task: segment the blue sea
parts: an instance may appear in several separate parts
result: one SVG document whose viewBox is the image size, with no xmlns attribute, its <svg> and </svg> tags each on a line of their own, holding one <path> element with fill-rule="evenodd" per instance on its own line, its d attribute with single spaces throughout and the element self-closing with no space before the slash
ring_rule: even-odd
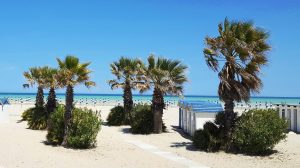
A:
<svg viewBox="0 0 300 168">
<path fill-rule="evenodd" d="M 117 102 L 121 103 L 123 99 L 121 94 L 75 94 L 74 98 L 76 102 L 83 103 L 91 102 L 98 103 Z M 265 103 L 272 104 L 300 104 L 300 97 L 265 97 L 261 96 L 263 97 L 253 97 L 251 98 L 249 103 L 252 104 L 267 104 Z M 36 94 L 34 93 L 0 93 L 0 98 L 9 98 L 10 101 L 25 103 L 27 102 L 34 101 L 35 99 Z M 183 99 L 190 100 L 201 100 L 215 102 L 220 102 L 219 98 L 216 96 L 186 95 Z M 152 95 L 133 95 L 133 98 L 136 103 L 141 102 L 150 102 L 152 98 Z M 177 103 L 179 99 L 183 98 L 182 97 L 172 96 L 165 96 L 165 101 L 168 103 Z M 64 100 L 65 95 L 59 93 L 58 92 L 57 97 L 59 101 L 63 102 Z M 48 94 L 45 94 L 45 99 L 47 95 Z"/>
</svg>

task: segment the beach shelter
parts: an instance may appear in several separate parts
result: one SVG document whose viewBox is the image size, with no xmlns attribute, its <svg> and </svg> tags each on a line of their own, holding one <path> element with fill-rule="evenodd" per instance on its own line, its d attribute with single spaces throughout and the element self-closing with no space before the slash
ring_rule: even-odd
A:
<svg viewBox="0 0 300 168">
<path fill-rule="evenodd" d="M 2 110 L 3 112 L 3 108 L 5 104 L 9 104 L 9 102 L 7 98 L 0 98 L 0 105 L 2 106 Z"/>
<path fill-rule="evenodd" d="M 218 103 L 214 103 L 205 101 L 194 101 L 180 100 L 179 103 L 179 127 L 185 132 L 192 136 L 193 136 L 195 131 L 199 129 L 202 129 L 205 122 L 210 121 L 214 121 L 216 114 L 223 111 L 222 105 Z"/>
<path fill-rule="evenodd" d="M 288 130 L 298 133 L 300 133 L 300 105 L 298 104 L 275 104 L 275 106 L 278 112 L 280 117 L 286 120 L 288 125 Z"/>
</svg>

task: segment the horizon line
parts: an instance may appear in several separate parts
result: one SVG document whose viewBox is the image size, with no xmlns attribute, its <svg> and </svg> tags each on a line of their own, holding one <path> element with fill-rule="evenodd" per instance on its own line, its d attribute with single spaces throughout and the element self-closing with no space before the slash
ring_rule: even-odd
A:
<svg viewBox="0 0 300 168">
<path fill-rule="evenodd" d="M 98 96 L 109 95 L 121 96 L 124 94 L 120 93 L 115 93 L 117 94 L 109 93 L 74 93 L 74 95 L 91 95 L 95 96 L 100 95 Z M 299 98 L 300 100 L 300 97 L 294 96 L 252 96 L 249 98 Z M 2 94 L 16 94 L 14 95 L 21 94 L 34 95 L 37 93 L 31 92 L 28 93 L 24 92 L 0 92 L 0 96 Z M 186 94 L 188 95 L 184 95 L 184 97 L 220 97 L 217 95 L 200 95 Z M 152 94 L 131 94 L 134 96 L 152 96 Z M 180 96 L 172 95 L 167 95 L 165 96 L 174 97 L 178 97 Z M 65 95 L 65 93 L 58 92 L 57 95 Z M 46 95 L 48 95 L 48 93 L 43 93 Z"/>
</svg>

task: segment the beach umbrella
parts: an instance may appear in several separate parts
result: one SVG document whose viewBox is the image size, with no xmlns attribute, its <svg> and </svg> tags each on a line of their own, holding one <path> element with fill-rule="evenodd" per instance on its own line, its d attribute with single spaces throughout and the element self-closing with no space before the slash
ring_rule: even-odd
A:
<svg viewBox="0 0 300 168">
<path fill-rule="evenodd" d="M 0 98 L 0 105 L 2 106 L 2 110 L 3 112 L 3 108 L 5 104 L 9 104 L 9 102 L 7 98 Z"/>
</svg>

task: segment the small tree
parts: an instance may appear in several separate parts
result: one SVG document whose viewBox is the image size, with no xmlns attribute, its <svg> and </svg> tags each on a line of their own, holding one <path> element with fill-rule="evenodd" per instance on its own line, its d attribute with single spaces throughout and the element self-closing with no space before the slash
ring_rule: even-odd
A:
<svg viewBox="0 0 300 168">
<path fill-rule="evenodd" d="M 168 94 L 177 95 L 181 95 L 183 92 L 183 84 L 188 81 L 185 72 L 187 67 L 177 60 L 174 60 L 162 58 L 155 58 L 153 54 L 148 57 L 148 65 L 145 70 L 147 79 L 146 87 L 140 91 L 144 91 L 146 89 L 154 88 L 152 100 L 152 107 L 154 126 L 153 133 L 161 133 L 163 124 L 162 118 L 163 114 L 163 110 L 165 107 L 164 99 L 164 95 Z"/>
<path fill-rule="evenodd" d="M 54 111 L 57 106 L 57 103 L 55 89 L 58 88 L 58 84 L 56 78 L 57 73 L 57 69 L 52 68 L 48 67 L 45 67 L 45 84 L 46 88 L 49 88 L 49 92 L 46 105 L 47 117 L 48 117 L 51 112 L 55 112 Z"/>
<path fill-rule="evenodd" d="M 141 60 L 137 59 L 133 59 L 122 57 L 117 61 L 119 62 L 115 62 L 110 65 L 111 69 L 111 73 L 116 76 L 117 79 L 109 80 L 108 82 L 112 89 L 121 88 L 123 89 L 123 97 L 125 117 L 125 123 L 128 123 L 128 119 L 132 122 L 132 118 L 131 111 L 133 107 L 132 89 L 138 89 L 143 85 L 140 85 L 139 81 L 142 80 L 142 68 L 143 64 Z"/>
<path fill-rule="evenodd" d="M 33 67 L 28 69 L 30 70 L 23 73 L 25 74 L 23 74 L 26 79 L 28 83 L 29 84 L 24 84 L 23 87 L 26 88 L 30 86 L 32 86 L 36 84 L 38 85 L 38 90 L 36 95 L 36 99 L 35 106 L 37 108 L 43 108 L 44 104 L 44 94 L 43 90 L 45 87 L 45 83 L 44 72 L 43 74 L 44 69 L 41 67 Z"/>
<path fill-rule="evenodd" d="M 81 84 L 83 84 L 87 87 L 95 86 L 95 82 L 91 81 L 90 79 L 90 75 L 91 71 L 87 67 L 91 64 L 89 63 L 80 63 L 78 58 L 77 58 L 73 56 L 68 56 L 63 60 L 57 59 L 60 68 L 58 73 L 57 76 L 58 83 L 63 87 L 67 87 L 66 92 L 66 105 L 64 117 L 65 128 L 64 132 L 64 136 L 62 144 L 63 146 L 67 146 L 67 137 L 68 133 L 73 110 L 74 108 L 73 101 L 74 103 L 74 86 Z"/>
<path fill-rule="evenodd" d="M 257 93 L 261 90 L 262 82 L 258 75 L 261 71 L 261 67 L 268 63 L 266 52 L 270 50 L 269 44 L 267 43 L 268 35 L 264 30 L 256 27 L 250 22 L 241 22 L 229 21 L 225 19 L 224 23 L 219 24 L 219 35 L 216 37 L 206 37 L 205 40 L 207 48 L 204 49 L 204 55 L 208 66 L 214 71 L 218 72 L 218 76 L 220 80 L 218 91 L 219 97 L 224 103 L 225 109 L 225 128 L 227 143 L 227 148 L 230 148 L 230 142 L 232 131 L 232 125 L 234 117 L 234 101 L 240 102 L 243 101 L 248 101 L 250 97 L 250 93 Z"/>
</svg>

